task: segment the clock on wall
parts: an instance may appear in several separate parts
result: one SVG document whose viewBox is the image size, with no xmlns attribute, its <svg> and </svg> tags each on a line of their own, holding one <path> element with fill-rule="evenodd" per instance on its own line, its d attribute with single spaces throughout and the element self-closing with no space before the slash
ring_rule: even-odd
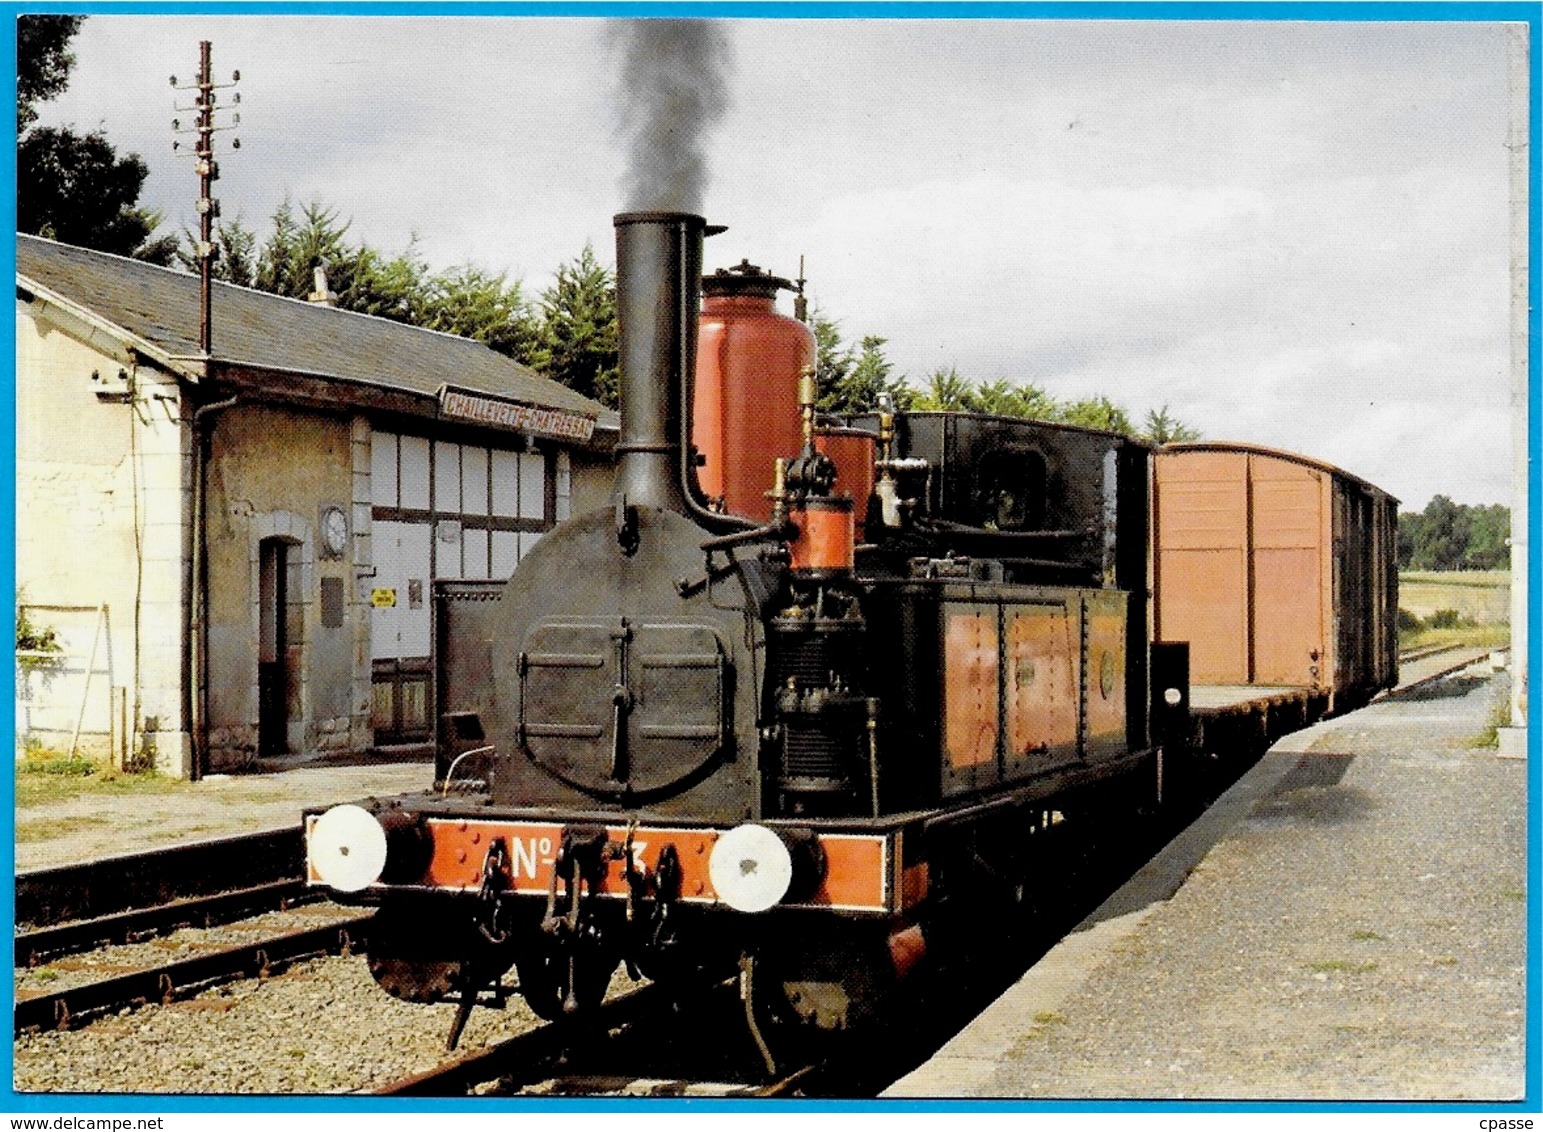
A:
<svg viewBox="0 0 1543 1132">
<path fill-rule="evenodd" d="M 347 513 L 343 507 L 336 505 L 323 505 L 320 512 L 321 557 L 328 559 L 338 559 L 342 557 L 347 544 L 348 528 Z"/>
</svg>

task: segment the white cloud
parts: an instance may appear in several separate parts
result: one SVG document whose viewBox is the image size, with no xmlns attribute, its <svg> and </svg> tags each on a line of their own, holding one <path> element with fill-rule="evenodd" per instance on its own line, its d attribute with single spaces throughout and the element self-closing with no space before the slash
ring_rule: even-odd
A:
<svg viewBox="0 0 1543 1132">
<path fill-rule="evenodd" d="M 1163 404 L 1210 435 L 1290 447 L 1343 465 L 1419 505 L 1435 490 L 1475 503 L 1508 497 L 1507 70 L 1500 24 L 967 21 L 782 21 L 734 21 L 733 103 L 713 139 L 709 217 L 732 227 L 708 245 L 709 265 L 749 258 L 791 276 L 806 255 L 812 293 L 851 336 L 885 335 L 898 367 L 918 378 L 948 363 L 977 378 L 1030 377 L 1063 397 L 1107 393 L 1139 414 Z M 177 227 L 193 222 L 194 177 L 170 152 L 171 72 L 187 79 L 201 37 L 214 40 L 216 72 L 243 69 L 243 150 L 224 160 L 224 211 L 260 227 L 284 194 L 336 204 L 361 239 L 394 251 L 416 230 L 432 263 L 473 262 L 524 277 L 534 291 L 588 240 L 608 259 L 621 175 L 611 111 L 613 65 L 597 20 L 92 16 L 78 40 L 75 81 L 47 119 L 105 126 L 115 144 L 142 152 L 153 168 L 145 199 Z"/>
</svg>

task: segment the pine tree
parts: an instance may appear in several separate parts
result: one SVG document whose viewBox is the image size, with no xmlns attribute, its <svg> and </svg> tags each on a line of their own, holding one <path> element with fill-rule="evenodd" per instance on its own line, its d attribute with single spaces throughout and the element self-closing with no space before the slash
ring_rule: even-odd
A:
<svg viewBox="0 0 1543 1132">
<path fill-rule="evenodd" d="M 1141 434 L 1142 438 L 1158 445 L 1195 441 L 1201 439 L 1200 431 L 1182 423 L 1171 415 L 1168 405 L 1164 404 L 1160 409 L 1148 411 Z"/>
<path fill-rule="evenodd" d="M 619 404 L 617 314 L 615 285 L 612 273 L 597 261 L 592 245 L 587 242 L 581 254 L 571 263 L 560 266 L 555 283 L 541 296 L 541 324 L 529 363 L 545 375 L 612 408 Z"/>
<path fill-rule="evenodd" d="M 499 353 L 524 361 L 532 357 L 538 342 L 539 328 L 518 282 L 508 283 L 505 274 L 493 275 L 471 265 L 465 265 L 428 279 L 420 325 L 480 341 Z"/>
</svg>

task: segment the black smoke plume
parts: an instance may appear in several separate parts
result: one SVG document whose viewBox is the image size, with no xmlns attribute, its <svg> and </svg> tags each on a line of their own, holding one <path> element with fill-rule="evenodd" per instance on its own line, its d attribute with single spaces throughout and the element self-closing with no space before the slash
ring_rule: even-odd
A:
<svg viewBox="0 0 1543 1132">
<path fill-rule="evenodd" d="M 617 92 L 618 134 L 629 156 L 624 189 L 627 210 L 702 212 L 709 175 L 707 147 L 711 130 L 727 110 L 728 80 L 732 65 L 732 47 L 725 27 L 714 20 L 616 20 L 611 26 L 611 44 L 621 57 Z"/>
</svg>

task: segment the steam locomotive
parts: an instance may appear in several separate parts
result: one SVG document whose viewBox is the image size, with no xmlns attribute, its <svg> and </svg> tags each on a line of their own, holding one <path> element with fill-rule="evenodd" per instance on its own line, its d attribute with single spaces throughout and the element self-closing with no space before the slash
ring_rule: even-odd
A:
<svg viewBox="0 0 1543 1132">
<path fill-rule="evenodd" d="M 739 975 L 752 1030 L 775 1024 L 837 1030 L 857 1024 L 929 948 L 1021 898 L 1027 850 L 1053 812 L 1115 816 L 1158 796 L 1167 752 L 1185 737 L 1186 676 L 1155 655 L 1148 628 L 1151 448 L 1126 436 L 1067 426 L 966 414 L 882 411 L 831 422 L 815 414 L 810 330 L 773 309 L 785 282 L 747 265 L 701 279 L 706 221 L 688 213 L 629 213 L 615 217 L 623 410 L 612 506 L 563 522 L 541 540 L 506 584 L 450 584 L 439 605 L 441 746 L 432 793 L 360 802 L 306 815 L 309 879 L 345 900 L 379 907 L 367 943 L 370 968 L 386 991 L 412 1001 L 460 1000 L 452 1046 L 469 1010 L 514 967 L 521 993 L 544 1018 L 580 1013 L 600 1002 L 616 969 L 682 985 Z"/>
</svg>

